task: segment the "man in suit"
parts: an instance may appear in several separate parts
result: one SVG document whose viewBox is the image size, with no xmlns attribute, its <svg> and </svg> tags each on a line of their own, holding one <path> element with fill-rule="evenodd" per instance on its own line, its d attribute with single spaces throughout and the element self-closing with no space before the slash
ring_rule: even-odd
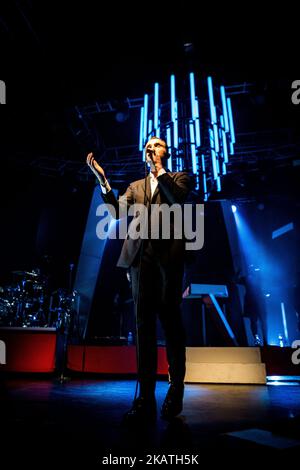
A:
<svg viewBox="0 0 300 470">
<path fill-rule="evenodd" d="M 117 266 L 130 268 L 133 298 L 135 303 L 136 311 L 138 375 L 140 390 L 139 396 L 134 401 L 132 407 L 125 416 L 125 421 L 132 422 L 148 421 L 156 418 L 156 407 L 155 392 L 157 361 L 156 328 L 156 313 L 158 312 L 165 335 L 169 377 L 169 388 L 161 410 L 161 416 L 165 419 L 171 419 L 182 411 L 185 369 L 185 335 L 181 317 L 182 283 L 184 271 L 184 262 L 185 240 L 174 238 L 174 227 L 171 222 L 170 239 L 132 238 L 128 234 L 124 242 Z M 184 203 L 191 188 L 191 181 L 187 172 L 167 172 L 166 163 L 169 156 L 166 141 L 157 137 L 152 137 L 147 143 L 145 148 L 147 161 L 150 166 L 150 174 L 145 178 L 131 183 L 124 194 L 117 200 L 107 181 L 104 171 L 90 153 L 87 158 L 87 163 L 100 181 L 104 201 L 114 208 L 113 215 L 119 219 L 121 210 L 134 204 L 144 204 L 148 209 L 166 204 L 170 206 Z"/>
</svg>

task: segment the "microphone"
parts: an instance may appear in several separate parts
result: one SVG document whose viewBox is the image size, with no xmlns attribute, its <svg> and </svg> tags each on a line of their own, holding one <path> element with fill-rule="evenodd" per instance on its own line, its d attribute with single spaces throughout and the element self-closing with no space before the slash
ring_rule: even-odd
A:
<svg viewBox="0 0 300 470">
<path fill-rule="evenodd" d="M 149 165 L 151 169 L 151 171 L 156 171 L 156 167 L 155 164 L 153 160 L 153 155 L 155 155 L 155 150 L 147 149 L 146 154 L 146 160 Z"/>
<path fill-rule="evenodd" d="M 148 156 L 151 160 L 152 162 L 153 160 L 153 155 L 155 155 L 155 149 L 147 149 L 146 152 L 146 160 Z"/>
</svg>

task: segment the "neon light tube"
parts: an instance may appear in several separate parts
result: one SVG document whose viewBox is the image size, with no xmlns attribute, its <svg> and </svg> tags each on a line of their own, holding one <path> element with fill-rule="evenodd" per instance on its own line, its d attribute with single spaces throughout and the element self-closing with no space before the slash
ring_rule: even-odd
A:
<svg viewBox="0 0 300 470">
<path fill-rule="evenodd" d="M 169 126 L 168 126 L 166 130 L 166 136 L 168 148 L 169 154 L 170 152 L 170 157 L 167 161 L 167 166 L 170 171 L 172 171 L 172 159 L 171 146 L 172 148 L 171 141 L 171 130 Z"/>
<path fill-rule="evenodd" d="M 154 85 L 154 125 L 155 135 L 157 135 L 157 130 L 159 127 L 159 85 L 160 84 L 156 83 Z"/>
<path fill-rule="evenodd" d="M 144 139 L 143 141 L 144 127 L 144 109 L 145 108 L 141 107 L 140 112 L 140 125 L 139 142 L 139 150 L 142 151 L 143 151 L 143 146 Z"/>
<path fill-rule="evenodd" d="M 148 135 L 147 136 L 148 118 L 148 94 L 145 94 L 144 97 L 144 124 L 143 137 L 144 141 L 143 142 L 143 146 L 146 144 Z"/>
<path fill-rule="evenodd" d="M 208 85 L 209 101 L 210 106 L 211 122 L 213 124 L 217 122 L 216 115 L 216 111 L 214 103 L 214 98 L 213 87 L 212 78 L 208 76 L 207 81 Z"/>
<path fill-rule="evenodd" d="M 233 145 L 236 142 L 235 137 L 235 133 L 233 119 L 232 111 L 231 102 L 230 98 L 227 98 L 227 108 L 228 110 L 229 124 L 230 131 L 231 141 Z"/>
<path fill-rule="evenodd" d="M 220 87 L 220 92 L 221 96 L 222 106 L 224 118 L 224 123 L 223 125 L 225 132 L 229 132 L 229 128 L 228 113 L 226 99 L 225 87 L 223 86 Z"/>
<path fill-rule="evenodd" d="M 193 172 L 197 177 L 198 172 L 197 169 L 196 150 L 195 141 L 194 122 L 192 121 L 191 120 L 189 124 L 190 138 L 191 153 L 192 161 L 192 168 Z"/>
</svg>

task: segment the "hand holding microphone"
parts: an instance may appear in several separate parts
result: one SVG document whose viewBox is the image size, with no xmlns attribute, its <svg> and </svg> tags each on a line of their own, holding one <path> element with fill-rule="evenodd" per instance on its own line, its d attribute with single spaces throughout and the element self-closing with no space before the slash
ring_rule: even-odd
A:
<svg viewBox="0 0 300 470">
<path fill-rule="evenodd" d="M 155 156 L 155 149 L 147 149 L 146 152 L 146 159 L 147 163 L 149 163 L 151 171 L 152 172 L 157 172 L 155 163 L 153 159 L 153 156 Z"/>
</svg>

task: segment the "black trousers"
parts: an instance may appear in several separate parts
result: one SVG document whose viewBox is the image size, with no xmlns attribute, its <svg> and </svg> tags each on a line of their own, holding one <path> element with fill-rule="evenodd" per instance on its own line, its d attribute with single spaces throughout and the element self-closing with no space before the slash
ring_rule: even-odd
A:
<svg viewBox="0 0 300 470">
<path fill-rule="evenodd" d="M 143 245 L 142 257 L 138 255 L 131 268 L 131 276 L 133 297 L 135 304 L 137 335 L 136 345 L 138 354 L 138 376 L 140 384 L 140 391 L 143 396 L 155 391 L 157 367 L 156 319 L 158 313 L 165 335 L 169 377 L 170 381 L 177 383 L 182 383 L 185 375 L 185 334 L 181 316 L 182 284 L 184 270 L 183 249 L 182 242 L 178 251 L 178 245 L 168 241 L 158 241 L 144 240 Z"/>
</svg>

